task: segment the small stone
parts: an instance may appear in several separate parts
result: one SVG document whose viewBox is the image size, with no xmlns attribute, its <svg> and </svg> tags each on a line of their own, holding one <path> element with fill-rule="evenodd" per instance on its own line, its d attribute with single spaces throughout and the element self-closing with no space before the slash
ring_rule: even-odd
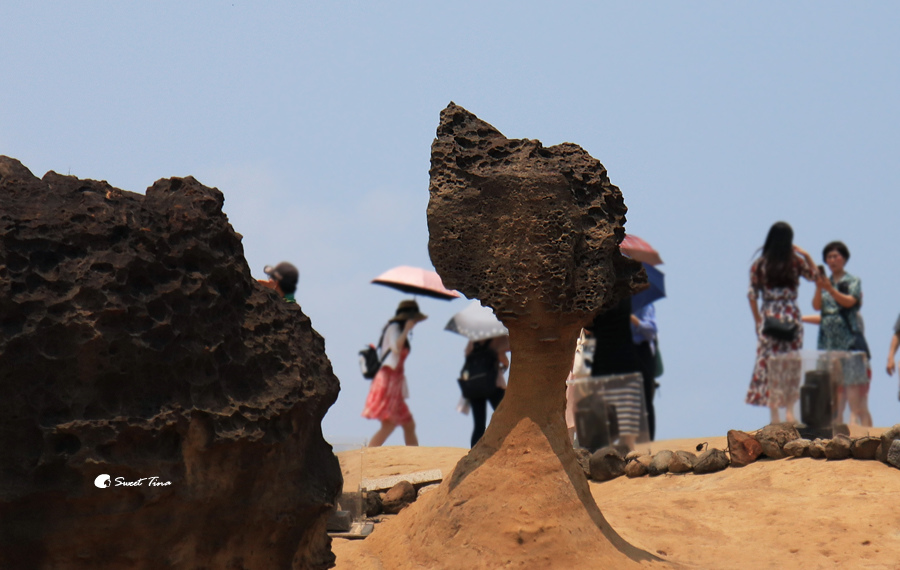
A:
<svg viewBox="0 0 900 570">
<path fill-rule="evenodd" d="M 419 488 L 417 492 L 417 499 L 423 495 L 427 493 L 435 490 L 440 487 L 440 483 L 434 483 L 426 485 Z"/>
<path fill-rule="evenodd" d="M 876 454 L 881 442 L 880 438 L 876 437 L 867 436 L 853 440 L 850 447 L 851 455 L 854 459 L 872 460 L 876 458 Z"/>
<path fill-rule="evenodd" d="M 680 450 L 675 452 L 669 463 L 669 471 L 673 473 L 687 473 L 692 471 L 697 458 L 694 453 L 687 451 Z"/>
<path fill-rule="evenodd" d="M 795 426 L 790 423 L 780 423 L 778 424 L 771 424 L 764 427 L 757 432 L 755 438 L 759 443 L 765 455 L 773 459 L 780 459 L 787 456 L 783 449 L 784 445 L 791 441 L 801 438 Z"/>
<path fill-rule="evenodd" d="M 649 470 L 647 464 L 644 463 L 638 460 L 634 460 L 627 463 L 625 467 L 625 474 L 628 478 L 632 478 L 641 477 L 648 474 Z"/>
<path fill-rule="evenodd" d="M 809 457 L 809 447 L 812 442 L 808 439 L 800 438 L 787 443 L 783 449 L 786 454 L 792 457 L 798 458 L 803 457 Z"/>
<path fill-rule="evenodd" d="M 400 481 L 392 487 L 384 494 L 382 506 L 384 513 L 391 514 L 396 514 L 416 500 L 417 495 L 414 486 L 408 481 Z"/>
<path fill-rule="evenodd" d="M 833 460 L 840 460 L 850 458 L 850 450 L 851 442 L 850 438 L 844 435 L 837 435 L 825 444 L 825 453 L 826 459 Z"/>
<path fill-rule="evenodd" d="M 590 457 L 590 476 L 592 480 L 601 482 L 611 480 L 617 478 L 625 473 L 625 461 L 613 447 L 604 447 L 594 452 Z"/>
<path fill-rule="evenodd" d="M 373 517 L 381 514 L 383 510 L 381 494 L 374 491 L 369 491 L 364 493 L 365 507 L 366 517 Z"/>
<path fill-rule="evenodd" d="M 654 456 L 649 466 L 649 476 L 658 476 L 669 471 L 669 464 L 674 454 L 672 451 L 666 450 L 657 452 Z"/>
<path fill-rule="evenodd" d="M 811 442 L 808 449 L 810 457 L 817 459 L 825 459 L 825 440 L 817 438 Z"/>
<path fill-rule="evenodd" d="M 709 449 L 701 454 L 694 466 L 694 474 L 704 474 L 711 473 L 723 470 L 728 466 L 729 460 L 724 451 L 717 449 Z"/>
<path fill-rule="evenodd" d="M 879 452 L 878 459 L 883 462 L 887 462 L 887 456 L 893 441 L 900 439 L 900 423 L 892 427 L 883 433 L 880 438 L 881 442 L 881 451 Z"/>
<path fill-rule="evenodd" d="M 762 454 L 763 450 L 759 442 L 749 434 L 738 430 L 729 430 L 727 434 L 728 447 L 731 458 L 731 462 L 732 466 L 739 467 L 745 466 L 755 461 Z"/>
<path fill-rule="evenodd" d="M 886 461 L 889 464 L 895 467 L 900 468 L 900 440 L 893 440 L 893 441 L 887 454 Z"/>
<path fill-rule="evenodd" d="M 586 477 L 589 478 L 591 477 L 590 468 L 590 461 L 591 453 L 586 449 L 578 447 L 574 449 L 577 459 Z"/>
</svg>

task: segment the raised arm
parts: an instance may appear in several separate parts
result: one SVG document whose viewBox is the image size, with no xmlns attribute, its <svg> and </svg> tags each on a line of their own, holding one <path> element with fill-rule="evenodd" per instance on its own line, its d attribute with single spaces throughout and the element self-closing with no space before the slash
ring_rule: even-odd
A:
<svg viewBox="0 0 900 570">
<path fill-rule="evenodd" d="M 900 333 L 896 332 L 892 335 L 889 351 L 887 365 L 887 372 L 890 377 L 893 373 L 896 368 L 896 362 L 895 358 L 897 350 L 900 345 Z"/>
<path fill-rule="evenodd" d="M 795 253 L 799 255 L 803 260 L 803 268 L 801 272 L 801 275 L 808 280 L 813 281 L 817 279 L 818 270 L 816 266 L 815 262 L 808 252 L 795 244 L 793 247 Z"/>
</svg>

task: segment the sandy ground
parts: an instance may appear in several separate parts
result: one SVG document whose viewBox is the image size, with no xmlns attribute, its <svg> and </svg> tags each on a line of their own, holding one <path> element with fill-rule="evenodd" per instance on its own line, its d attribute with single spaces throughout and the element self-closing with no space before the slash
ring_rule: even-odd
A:
<svg viewBox="0 0 900 570">
<path fill-rule="evenodd" d="M 900 569 L 900 471 L 877 461 L 803 459 L 762 460 L 746 467 L 705 475 L 668 475 L 630 479 L 623 477 L 604 483 L 590 483 L 592 495 L 612 527 L 629 542 L 678 566 L 707 569 L 818 568 L 881 568 Z M 339 453 L 348 490 L 356 487 L 361 467 L 365 477 L 380 477 L 430 469 L 442 469 L 446 478 L 467 449 L 386 447 Z M 338 569 L 368 568 L 368 563 L 359 558 L 362 545 L 336 538 L 333 543 Z M 694 450 L 698 443 L 707 442 L 710 447 L 726 448 L 725 437 L 654 442 L 652 450 Z"/>
</svg>

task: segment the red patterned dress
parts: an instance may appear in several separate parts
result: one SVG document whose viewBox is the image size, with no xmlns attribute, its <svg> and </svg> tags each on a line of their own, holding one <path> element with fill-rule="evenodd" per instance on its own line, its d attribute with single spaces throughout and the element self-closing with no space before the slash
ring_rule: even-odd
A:
<svg viewBox="0 0 900 570">
<path fill-rule="evenodd" d="M 412 420 L 412 416 L 405 402 L 405 389 L 406 381 L 404 373 L 404 363 L 409 353 L 409 348 L 404 347 L 400 353 L 399 362 L 395 369 L 387 365 L 382 366 L 375 377 L 366 400 L 362 416 L 369 419 L 386 420 L 402 426 Z"/>
<path fill-rule="evenodd" d="M 753 375 L 746 398 L 746 403 L 761 406 L 769 406 L 768 359 L 773 356 L 801 350 L 803 345 L 803 330 L 800 311 L 796 301 L 800 275 L 808 281 L 813 281 L 816 269 L 798 257 L 794 257 L 794 267 L 797 277 L 791 287 L 770 287 L 766 285 L 764 258 L 761 257 L 754 262 L 750 271 L 750 286 L 748 296 L 752 302 L 756 303 L 761 293 L 763 301 L 761 309 L 762 320 L 769 316 L 798 323 L 798 333 L 793 341 L 785 341 L 773 339 L 761 333 L 762 325 L 757 328 L 758 343 L 756 360 Z"/>
</svg>

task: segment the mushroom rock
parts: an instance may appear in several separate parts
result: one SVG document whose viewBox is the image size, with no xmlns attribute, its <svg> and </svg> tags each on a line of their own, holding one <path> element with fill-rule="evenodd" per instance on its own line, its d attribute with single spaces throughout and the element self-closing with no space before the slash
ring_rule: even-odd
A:
<svg viewBox="0 0 900 570">
<path fill-rule="evenodd" d="M 453 102 L 443 111 L 432 148 L 428 217 L 430 257 L 444 284 L 491 307 L 509 331 L 512 361 L 507 391 L 483 437 L 439 488 L 375 531 L 366 541 L 365 549 L 389 568 L 431 567 L 439 559 L 441 567 L 499 567 L 542 564 L 563 567 L 633 567 L 660 559 L 626 542 L 608 524 L 591 496 L 587 480 L 569 440 L 564 421 L 565 381 L 573 360 L 578 333 L 598 313 L 647 285 L 641 264 L 620 255 L 626 209 L 621 192 L 610 183 L 604 166 L 581 148 L 570 142 L 546 148 L 537 140 L 512 140 Z"/>
<path fill-rule="evenodd" d="M 240 241 L 222 210 L 224 195 L 190 177 L 159 180 L 142 195 L 117 189 L 107 183 L 48 173 L 40 180 L 15 159 L 0 156 L 0 394 L 0 568 L 93 568 L 104 566 L 147 568 L 327 568 L 335 562 L 324 525 L 342 482 L 338 461 L 321 435 L 321 419 L 336 397 L 340 387 L 324 351 L 324 342 L 297 304 L 287 304 L 251 277 Z"/>
</svg>

